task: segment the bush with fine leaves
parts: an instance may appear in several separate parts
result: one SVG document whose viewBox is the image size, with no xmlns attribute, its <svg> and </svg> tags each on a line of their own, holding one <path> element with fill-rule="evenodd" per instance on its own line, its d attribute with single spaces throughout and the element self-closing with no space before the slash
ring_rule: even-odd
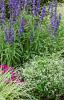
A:
<svg viewBox="0 0 64 100">
<path fill-rule="evenodd" d="M 29 64 L 28 62 L 25 64 L 24 65 L 25 68 L 23 70 L 23 74 L 25 78 L 26 82 L 32 84 L 30 85 L 29 88 L 29 94 L 30 94 L 36 98 L 35 100 L 37 99 L 38 100 L 44 100 L 44 98 L 54 98 L 54 100 L 55 100 L 56 97 L 57 99 L 58 100 L 58 97 L 64 94 L 64 58 L 61 56 L 64 54 L 64 50 L 61 50 L 63 51 L 57 53 L 53 53 L 52 56 L 39 57 L 39 56 L 34 57 L 34 59 L 32 60 L 30 60 Z M 31 85 L 34 86 L 34 88 L 31 88 Z"/>
</svg>

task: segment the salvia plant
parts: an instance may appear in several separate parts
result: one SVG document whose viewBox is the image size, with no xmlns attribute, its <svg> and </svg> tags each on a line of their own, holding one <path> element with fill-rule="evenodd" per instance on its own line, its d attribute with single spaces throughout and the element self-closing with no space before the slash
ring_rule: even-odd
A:
<svg viewBox="0 0 64 100">
<path fill-rule="evenodd" d="M 32 54 L 36 54 L 37 52 L 37 54 L 41 51 L 45 51 L 47 50 L 46 46 L 49 45 L 44 43 L 46 43 L 44 39 L 48 37 L 50 43 L 50 39 L 47 33 L 46 29 L 45 20 L 47 16 L 46 15 L 46 5 L 43 6 L 42 9 L 40 8 L 41 0 L 35 0 L 27 2 L 29 1 L 27 0 L 8 0 L 9 13 L 9 17 L 7 20 L 6 15 L 6 10 L 7 10 L 5 6 L 5 2 L 6 1 L 2 0 L 0 2 L 0 8 L 1 12 L 0 16 L 1 14 L 0 20 L 5 22 L 2 22 L 2 24 L 3 24 L 1 28 L 0 26 L 0 39 L 1 37 L 0 42 L 1 40 L 0 47 L 0 63 L 2 64 L 6 64 L 10 66 L 10 65 L 12 66 L 15 65 L 16 67 L 18 63 L 19 65 L 17 66 L 19 66 L 30 57 L 32 57 Z M 51 2 L 49 6 L 50 22 L 51 29 L 52 31 L 53 29 L 52 34 L 56 35 L 55 34 L 57 31 L 59 27 L 60 23 L 61 15 L 58 16 L 57 11 L 57 1 L 53 2 Z M 31 10 L 28 14 L 28 11 L 26 9 L 30 3 L 32 3 L 31 8 Z M 45 38 L 43 38 L 44 36 Z M 41 47 L 41 50 L 40 49 Z"/>
</svg>

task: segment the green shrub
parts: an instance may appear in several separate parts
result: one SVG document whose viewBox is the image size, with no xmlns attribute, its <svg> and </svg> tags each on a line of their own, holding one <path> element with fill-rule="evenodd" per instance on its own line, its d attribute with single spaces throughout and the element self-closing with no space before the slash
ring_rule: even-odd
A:
<svg viewBox="0 0 64 100">
<path fill-rule="evenodd" d="M 37 100 L 44 100 L 44 98 L 48 98 L 50 99 L 54 98 L 54 100 L 60 96 L 64 94 L 64 57 L 63 59 L 62 55 L 64 52 L 64 50 L 61 50 L 63 51 L 57 53 L 53 53 L 52 56 L 48 56 L 47 58 L 47 56 L 41 57 L 37 56 L 33 58 L 35 59 L 31 60 L 29 60 L 31 61 L 24 64 L 23 74 L 28 85 L 29 83 L 31 84 L 29 87 L 29 89 L 28 93 L 35 97 Z M 32 85 L 33 86 L 34 84 L 34 88 L 32 89 L 31 89 L 31 85 Z"/>
<path fill-rule="evenodd" d="M 13 82 L 9 83 L 6 83 L 7 79 L 11 77 L 10 76 L 8 72 L 3 74 L 1 74 L 1 68 L 0 70 L 0 100 L 14 100 L 14 98 L 18 98 L 15 100 L 18 100 L 19 92 L 19 85 L 15 84 L 17 83 L 11 83 Z"/>
</svg>

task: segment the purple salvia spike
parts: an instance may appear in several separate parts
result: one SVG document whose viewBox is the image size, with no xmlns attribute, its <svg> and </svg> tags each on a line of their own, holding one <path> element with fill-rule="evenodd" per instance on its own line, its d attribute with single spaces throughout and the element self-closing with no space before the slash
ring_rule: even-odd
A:
<svg viewBox="0 0 64 100">
<path fill-rule="evenodd" d="M 40 4 L 41 0 L 38 0 L 37 3 L 37 16 L 39 14 L 40 10 Z"/>
<path fill-rule="evenodd" d="M 0 13 L 1 11 L 0 17 L 0 21 L 4 22 L 5 20 L 5 7 L 4 0 L 1 0 L 0 3 Z"/>
<path fill-rule="evenodd" d="M 53 3 L 53 8 L 54 6 L 53 13 L 56 14 L 57 12 L 57 0 L 54 0 Z"/>
<path fill-rule="evenodd" d="M 58 19 L 58 16 L 56 14 L 52 16 L 54 17 L 51 18 L 51 27 L 53 31 L 54 36 L 57 31 L 59 27 L 61 18 L 61 16 L 60 14 Z"/>
<path fill-rule="evenodd" d="M 46 12 L 46 8 L 47 7 L 43 6 L 42 11 L 42 13 L 40 17 L 40 21 L 41 19 L 42 21 L 45 16 Z"/>
<path fill-rule="evenodd" d="M 50 19 L 50 26 L 53 32 L 52 32 L 53 34 L 54 36 L 57 31 L 58 30 L 61 18 L 61 15 L 58 16 L 57 11 L 57 0 L 52 0 L 54 1 L 50 3 L 49 7 Z"/>
<path fill-rule="evenodd" d="M 20 11 L 20 0 L 9 0 L 9 4 L 10 14 L 10 19 L 14 20 L 13 21 L 17 19 L 15 18 L 19 15 Z"/>
<path fill-rule="evenodd" d="M 32 7 L 32 11 L 33 15 L 36 15 L 35 9 L 36 10 L 35 8 L 37 7 L 35 6 L 36 4 L 36 0 L 33 0 Z"/>
<path fill-rule="evenodd" d="M 50 19 L 53 15 L 53 6 L 52 2 L 50 2 L 49 7 Z"/>
<path fill-rule="evenodd" d="M 10 44 L 12 44 L 14 41 L 14 31 L 11 27 L 10 29 L 5 29 L 5 41 Z"/>
<path fill-rule="evenodd" d="M 25 21 L 23 17 L 22 18 L 20 25 L 19 32 L 19 36 L 22 36 L 24 31 L 24 23 Z"/>
<path fill-rule="evenodd" d="M 54 1 L 50 2 L 49 7 L 50 18 L 57 13 L 57 0 L 52 0 Z"/>
</svg>

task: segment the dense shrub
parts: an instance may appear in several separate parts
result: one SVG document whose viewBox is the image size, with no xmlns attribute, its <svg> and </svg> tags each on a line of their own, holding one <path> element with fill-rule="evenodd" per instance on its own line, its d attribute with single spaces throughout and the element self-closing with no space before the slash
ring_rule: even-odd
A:
<svg viewBox="0 0 64 100">
<path fill-rule="evenodd" d="M 57 100 L 54 98 L 58 98 L 56 99 L 58 100 L 59 96 L 63 95 L 64 93 L 64 58 L 62 57 L 62 53 L 64 53 L 64 50 L 60 51 L 62 52 L 53 53 L 52 56 L 39 57 L 39 56 L 34 57 L 34 59 L 30 60 L 31 61 L 24 64 L 23 74 L 25 78 L 26 82 L 31 84 L 29 87 L 29 91 L 28 93 L 35 97 L 37 100 L 44 100 L 45 97 L 46 99 L 47 100 L 47 98 L 50 99 Z M 34 84 L 34 88 L 32 90 L 31 85 L 33 86 Z"/>
</svg>

